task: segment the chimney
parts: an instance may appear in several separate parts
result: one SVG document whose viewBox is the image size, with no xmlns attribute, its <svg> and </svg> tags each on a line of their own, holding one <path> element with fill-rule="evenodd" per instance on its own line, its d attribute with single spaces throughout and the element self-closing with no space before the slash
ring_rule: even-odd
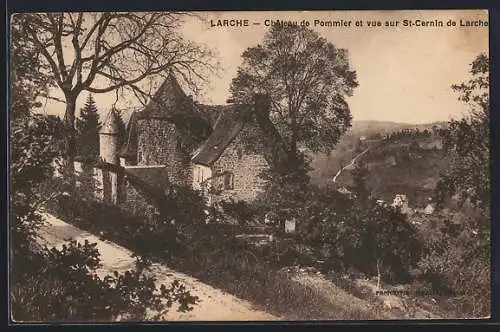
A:
<svg viewBox="0 0 500 332">
<path fill-rule="evenodd" d="M 254 109 L 257 114 L 265 116 L 266 118 L 269 117 L 270 110 L 271 106 L 271 100 L 269 95 L 265 94 L 255 94 L 254 97 Z"/>
</svg>

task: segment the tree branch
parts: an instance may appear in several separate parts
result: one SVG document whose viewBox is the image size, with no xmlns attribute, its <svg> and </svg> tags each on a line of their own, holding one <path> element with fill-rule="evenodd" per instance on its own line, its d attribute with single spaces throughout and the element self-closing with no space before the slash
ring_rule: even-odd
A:
<svg viewBox="0 0 500 332">
<path fill-rule="evenodd" d="M 75 54 L 75 58 L 70 69 L 68 77 L 68 81 L 72 81 L 76 72 L 77 78 L 77 87 L 81 86 L 81 76 L 82 70 L 81 65 L 82 67 L 81 54 L 82 50 L 79 44 L 79 40 L 78 38 L 80 33 L 83 20 L 83 13 L 79 13 L 77 21 L 75 24 L 70 12 L 69 16 L 72 23 L 73 29 L 72 43 Z"/>
<path fill-rule="evenodd" d="M 61 75 L 64 86 L 68 84 L 67 80 L 68 75 L 64 61 L 62 42 L 63 26 L 63 14 L 59 14 L 57 21 L 54 18 L 50 12 L 46 14 L 49 19 L 51 23 L 51 28 L 52 38 L 54 42 L 54 48 L 58 64 L 59 71 Z"/>
<path fill-rule="evenodd" d="M 55 79 L 59 87 L 64 91 L 65 91 L 62 80 L 61 75 L 61 74 L 56 63 L 46 48 L 38 38 L 36 31 L 32 29 L 32 27 L 28 24 L 27 23 L 26 28 L 27 30 L 31 36 L 33 40 L 33 41 L 41 53 L 46 59 L 48 62 L 53 72 L 54 76 Z"/>
</svg>

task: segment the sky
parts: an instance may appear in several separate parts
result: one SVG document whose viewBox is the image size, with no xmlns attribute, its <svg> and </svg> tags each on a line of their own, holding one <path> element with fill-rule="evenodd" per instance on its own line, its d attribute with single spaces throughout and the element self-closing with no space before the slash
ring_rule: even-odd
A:
<svg viewBox="0 0 500 332">
<path fill-rule="evenodd" d="M 351 68 L 357 72 L 359 86 L 348 100 L 354 121 L 359 120 L 371 120 L 410 123 L 427 123 L 461 117 L 467 110 L 466 106 L 457 99 L 457 94 L 451 90 L 451 85 L 469 79 L 470 64 L 480 52 L 488 53 L 488 27 L 460 26 L 468 21 L 488 21 L 488 11 L 468 10 L 413 11 L 345 11 L 273 12 L 198 12 L 198 17 L 189 17 L 181 31 L 189 40 L 206 45 L 214 51 L 221 66 L 220 72 L 209 79 L 210 84 L 204 88 L 200 102 L 222 104 L 228 99 L 230 83 L 242 61 L 241 55 L 245 49 L 261 43 L 267 30 L 266 21 L 284 20 L 300 22 L 304 20 L 310 22 L 309 26 L 337 47 L 348 49 Z M 94 95 L 98 108 L 105 114 L 111 107 L 117 96 L 113 93 Z M 47 113 L 62 115 L 64 111 L 64 104 L 48 100 L 42 110 Z M 221 20 L 248 20 L 248 26 L 232 27 L 211 26 Z M 443 26 L 403 26 L 404 20 L 421 25 L 421 21 L 443 22 Z M 314 25 L 318 23 L 344 20 L 349 26 L 338 27 Z M 123 98 L 117 104 L 129 109 L 140 106 L 132 100 Z M 83 92 L 76 103 L 78 108 L 84 104 L 87 95 Z M 370 22 L 381 21 L 382 27 L 366 25 Z M 385 27 L 386 22 L 398 22 L 398 26 Z M 356 26 L 355 21 L 363 21 L 363 27 Z M 450 20 L 457 25 L 448 26 Z M 54 96 L 61 96 L 54 90 Z"/>
</svg>

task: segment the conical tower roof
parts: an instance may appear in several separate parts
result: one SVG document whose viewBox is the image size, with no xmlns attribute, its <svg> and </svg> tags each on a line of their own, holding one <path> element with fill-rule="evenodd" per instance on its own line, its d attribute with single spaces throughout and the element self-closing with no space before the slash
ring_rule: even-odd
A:
<svg viewBox="0 0 500 332">
<path fill-rule="evenodd" d="M 112 135 L 116 135 L 119 133 L 118 124 L 118 118 L 119 116 L 115 108 L 112 108 L 109 113 L 108 113 L 99 133 L 100 134 Z"/>
<path fill-rule="evenodd" d="M 170 71 L 168 76 L 159 88 L 152 99 L 141 113 L 141 118 L 169 118 L 176 113 L 189 111 L 193 112 L 195 108 L 193 100 L 185 94 L 173 73 Z"/>
</svg>

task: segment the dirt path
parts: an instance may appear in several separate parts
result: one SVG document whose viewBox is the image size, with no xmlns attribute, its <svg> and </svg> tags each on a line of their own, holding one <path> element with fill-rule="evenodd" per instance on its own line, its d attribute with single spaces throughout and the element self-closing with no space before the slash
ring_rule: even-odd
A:
<svg viewBox="0 0 500 332">
<path fill-rule="evenodd" d="M 195 306 L 193 311 L 185 313 L 176 312 L 176 308 L 172 308 L 167 315 L 167 321 L 243 321 L 248 320 L 257 321 L 281 319 L 265 312 L 254 309 L 250 303 L 201 282 L 197 279 L 171 269 L 164 265 L 155 263 L 151 268 L 152 272 L 158 283 L 167 285 L 175 279 L 181 281 L 192 294 L 200 298 L 199 304 Z M 115 271 L 122 272 L 133 269 L 135 260 L 132 256 L 132 252 L 112 242 L 104 241 L 93 235 L 69 224 L 49 214 L 45 214 L 46 224 L 40 231 L 40 242 L 50 247 L 61 247 L 67 240 L 72 239 L 81 242 L 87 240 L 92 243 L 96 243 L 101 256 L 102 267 L 97 271 L 100 278 Z"/>
<path fill-rule="evenodd" d="M 354 157 L 349 164 L 341 168 L 335 175 L 332 180 L 334 182 L 332 183 L 336 183 L 337 178 L 339 177 L 344 170 L 353 167 L 357 159 L 367 152 L 368 152 L 370 148 L 368 148 L 366 149 Z"/>
</svg>

